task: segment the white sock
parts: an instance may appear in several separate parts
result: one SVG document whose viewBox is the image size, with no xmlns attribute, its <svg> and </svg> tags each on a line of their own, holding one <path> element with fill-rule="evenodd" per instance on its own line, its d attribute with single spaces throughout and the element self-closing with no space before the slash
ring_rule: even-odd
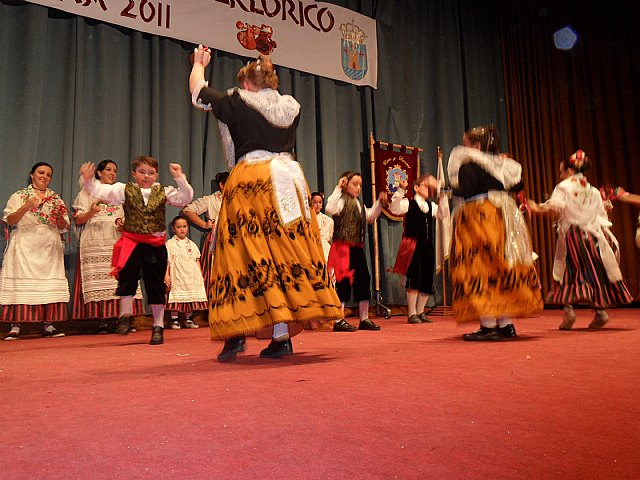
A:
<svg viewBox="0 0 640 480">
<path fill-rule="evenodd" d="M 289 334 L 288 325 L 284 322 L 274 324 L 272 338 L 277 341 L 284 341 L 289 338 Z"/>
<path fill-rule="evenodd" d="M 362 321 L 368 319 L 369 301 L 370 300 L 364 300 L 359 302 L 359 310 L 360 320 Z"/>
<path fill-rule="evenodd" d="M 497 324 L 496 319 L 495 317 L 484 316 L 480 316 L 480 324 L 482 327 L 489 328 L 496 328 Z"/>
<path fill-rule="evenodd" d="M 19 334 L 20 332 L 20 324 L 12 323 L 11 326 L 10 332 L 13 332 Z"/>
<path fill-rule="evenodd" d="M 418 291 L 416 290 L 406 290 L 406 294 L 408 310 L 408 316 L 410 317 L 417 314 L 416 304 L 417 304 L 418 295 Z"/>
<path fill-rule="evenodd" d="M 120 316 L 131 316 L 133 311 L 133 296 L 121 296 L 120 299 Z"/>
<path fill-rule="evenodd" d="M 191 316 L 192 318 L 192 312 L 186 312 L 185 315 L 185 320 L 189 322 L 190 321 L 192 321 Z"/>
<path fill-rule="evenodd" d="M 51 323 L 43 322 L 43 326 L 45 331 L 51 332 L 55 330 L 55 328 Z"/>
<path fill-rule="evenodd" d="M 429 298 L 429 294 L 420 293 L 419 292 L 416 309 L 417 307 L 417 313 L 419 314 L 423 313 L 426 305 Z"/>
<path fill-rule="evenodd" d="M 165 306 L 162 304 L 155 304 L 151 306 L 153 318 L 153 327 L 160 327 L 164 328 L 164 318 Z"/>
<path fill-rule="evenodd" d="M 497 319 L 497 325 L 502 328 L 508 325 L 512 324 L 512 318 L 508 316 L 502 316 Z"/>
</svg>

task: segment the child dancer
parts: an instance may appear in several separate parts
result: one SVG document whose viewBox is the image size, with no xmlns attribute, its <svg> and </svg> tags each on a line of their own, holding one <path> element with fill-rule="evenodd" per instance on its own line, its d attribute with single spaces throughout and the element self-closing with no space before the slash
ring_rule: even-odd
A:
<svg viewBox="0 0 640 480">
<path fill-rule="evenodd" d="M 166 309 L 171 311 L 172 329 L 180 329 L 179 312 L 183 312 L 185 316 L 185 328 L 199 328 L 198 324 L 193 321 L 192 317 L 193 311 L 202 310 L 207 310 L 207 298 L 200 266 L 200 252 L 196 244 L 187 237 L 189 228 L 187 220 L 180 216 L 176 216 L 171 224 L 174 235 L 166 244 L 168 255 L 167 269 L 165 277 L 165 285 L 170 289 Z"/>
<path fill-rule="evenodd" d="M 560 330 L 570 330 L 574 325 L 576 317 L 573 305 L 581 303 L 590 305 L 595 311 L 595 315 L 588 328 L 603 328 L 609 319 L 604 307 L 609 305 L 630 303 L 633 299 L 624 281 L 614 252 L 605 232 L 611 225 L 599 190 L 589 184 L 584 174 L 591 166 L 591 161 L 582 150 L 578 150 L 565 162 L 560 163 L 560 182 L 555 188 L 550 199 L 542 205 L 531 204 L 532 212 L 553 214 L 556 218 L 558 236 L 553 267 L 553 277 L 556 282 L 549 295 L 548 302 L 564 305 L 563 320 L 559 327 Z"/>
<path fill-rule="evenodd" d="M 398 253 L 394 271 L 406 276 L 406 294 L 408 309 L 408 324 L 428 323 L 433 321 L 427 317 L 424 310 L 430 294 L 434 294 L 433 281 L 435 263 L 434 234 L 433 219 L 437 211 L 437 204 L 427 200 L 430 195 L 430 191 L 435 191 L 437 184 L 435 178 L 431 175 L 423 175 L 413 182 L 414 197 L 410 200 L 404 198 L 408 184 L 406 180 L 401 181 L 398 188 L 392 197 L 389 211 L 398 216 L 405 216 L 404 234 Z"/>
<path fill-rule="evenodd" d="M 533 263 L 533 255 L 528 228 L 510 192 L 522 191 L 522 168 L 519 163 L 499 152 L 499 137 L 494 125 L 475 127 L 465 132 L 463 138 L 464 146 L 457 146 L 452 150 L 448 165 L 448 176 L 455 195 L 464 198 L 464 204 L 456 208 L 450 258 L 452 267 L 453 307 L 457 322 L 480 321 L 480 330 L 463 335 L 464 341 L 494 341 L 518 337 L 511 318 L 533 315 L 543 308 L 540 285 Z"/>
<path fill-rule="evenodd" d="M 128 334 L 131 326 L 133 298 L 141 275 L 144 282 L 153 317 L 153 327 L 150 345 L 163 344 L 165 296 L 164 276 L 166 272 L 167 260 L 167 250 L 165 246 L 165 203 L 181 208 L 192 200 L 193 190 L 183 173 L 180 165 L 169 163 L 169 170 L 178 187 L 163 187 L 156 182 L 158 175 L 158 162 L 154 157 L 142 156 L 134 159 L 132 163 L 132 175 L 135 181 L 127 184 L 117 182 L 112 185 L 104 184 L 94 180 L 95 164 L 88 162 L 83 164 L 80 171 L 84 182 L 84 189 L 92 196 L 100 199 L 109 204 L 123 204 L 125 215 L 122 237 L 114 246 L 113 259 L 114 273 L 118 279 L 116 294 L 120 296 L 120 313 L 116 333 L 124 335 Z"/>
<path fill-rule="evenodd" d="M 368 269 L 364 249 L 366 223 L 372 223 L 379 217 L 382 207 L 382 202 L 386 202 L 386 192 L 381 192 L 378 199 L 369 210 L 358 198 L 362 188 L 362 175 L 357 172 L 349 171 L 342 174 L 337 186 L 327 201 L 326 212 L 334 218 L 334 234 L 328 261 L 329 270 L 334 269 L 336 284 L 336 290 L 341 303 L 343 315 L 345 303 L 351 299 L 352 290 L 354 299 L 358 303 L 360 317 L 359 330 L 380 330 L 380 326 L 376 324 L 368 318 L 369 302 L 371 295 L 370 285 L 371 279 Z M 333 329 L 335 331 L 351 332 L 357 330 L 342 318 L 335 323 Z"/>
</svg>

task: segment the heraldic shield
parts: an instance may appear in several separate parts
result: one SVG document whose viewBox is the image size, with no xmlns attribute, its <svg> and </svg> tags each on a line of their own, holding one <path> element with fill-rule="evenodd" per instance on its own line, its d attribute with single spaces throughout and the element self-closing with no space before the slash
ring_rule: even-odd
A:
<svg viewBox="0 0 640 480">
<path fill-rule="evenodd" d="M 347 76 L 353 80 L 361 80 L 366 74 L 368 69 L 367 52 L 366 45 L 352 41 L 343 38 L 341 39 L 342 63 L 343 70 Z"/>
</svg>

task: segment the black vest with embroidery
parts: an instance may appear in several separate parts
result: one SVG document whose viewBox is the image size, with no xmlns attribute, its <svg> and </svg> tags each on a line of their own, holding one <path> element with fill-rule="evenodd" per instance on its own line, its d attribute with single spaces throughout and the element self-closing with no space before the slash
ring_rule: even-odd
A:
<svg viewBox="0 0 640 480">
<path fill-rule="evenodd" d="M 343 193 L 344 207 L 339 214 L 333 216 L 334 224 L 334 231 L 333 240 L 351 243 L 364 243 L 366 226 L 366 213 L 364 205 L 360 204 L 360 210 L 358 206 L 359 201 Z"/>
<path fill-rule="evenodd" d="M 405 217 L 405 231 L 404 236 L 416 239 L 417 244 L 432 243 L 434 238 L 432 217 L 431 202 L 427 202 L 428 209 L 426 213 L 421 210 L 415 199 L 411 199 L 409 203 L 409 208 Z"/>
<path fill-rule="evenodd" d="M 125 187 L 125 201 L 123 207 L 125 215 L 124 226 L 125 231 L 138 234 L 147 234 L 165 231 L 166 227 L 165 222 L 165 210 L 166 196 L 164 188 L 160 185 L 152 185 L 151 192 L 148 203 L 145 205 L 141 190 L 139 186 L 133 183 L 128 183 Z"/>
</svg>

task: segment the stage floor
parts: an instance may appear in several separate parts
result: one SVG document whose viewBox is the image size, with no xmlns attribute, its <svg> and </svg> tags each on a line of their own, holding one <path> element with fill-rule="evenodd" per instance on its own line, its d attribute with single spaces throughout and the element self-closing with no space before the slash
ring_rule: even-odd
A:
<svg viewBox="0 0 640 480">
<path fill-rule="evenodd" d="M 219 364 L 214 360 L 223 343 L 208 340 L 208 329 L 165 331 L 165 345 L 149 346 L 149 329 L 127 335 L 75 335 L 54 339 L 30 338 L 0 343 L 2 479 L 140 479 L 486 479 L 631 479 L 640 477 L 640 419 L 637 412 L 640 395 L 640 310 L 626 309 L 609 310 L 610 323 L 598 332 L 586 328 L 593 315 L 590 310 L 580 310 L 574 331 L 558 331 L 561 310 L 546 311 L 539 317 L 516 322 L 518 340 L 489 343 L 462 342 L 461 335 L 477 328 L 473 324 L 457 327 L 452 317 L 433 317 L 434 324 L 409 325 L 404 317 L 377 319 L 382 331 L 345 333 L 308 330 L 293 338 L 294 356 L 278 360 L 260 359 L 259 352 L 268 342 L 247 339 L 247 351 L 233 364 Z"/>
</svg>

